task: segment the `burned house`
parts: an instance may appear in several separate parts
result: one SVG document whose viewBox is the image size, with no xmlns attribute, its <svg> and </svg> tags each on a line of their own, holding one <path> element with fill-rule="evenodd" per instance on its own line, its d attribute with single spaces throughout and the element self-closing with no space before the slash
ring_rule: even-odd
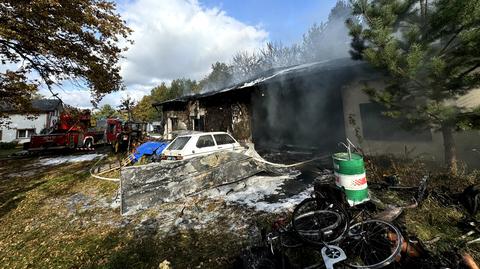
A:
<svg viewBox="0 0 480 269">
<path fill-rule="evenodd" d="M 416 132 L 403 130 L 399 123 L 383 115 L 379 106 L 370 102 L 368 97 L 362 90 L 366 82 L 373 86 L 382 84 L 382 76 L 373 70 L 365 63 L 348 59 L 338 59 L 295 66 L 286 68 L 269 70 L 252 79 L 226 88 L 183 97 L 155 104 L 157 109 L 162 111 L 164 124 L 164 133 L 168 135 L 177 130 L 216 131 L 227 131 L 240 141 L 254 142 L 256 148 L 267 149 L 286 149 L 306 150 L 313 152 L 329 153 L 340 150 L 338 143 L 348 138 L 367 152 L 375 154 L 390 153 L 420 155 L 439 161 L 443 160 L 443 140 L 441 134 L 428 131 Z M 480 153 L 473 151 L 476 147 L 480 148 L 479 133 L 475 132 L 458 134 L 457 144 L 461 159 L 471 163 L 478 159 Z M 480 94 L 474 103 L 480 105 Z"/>
</svg>

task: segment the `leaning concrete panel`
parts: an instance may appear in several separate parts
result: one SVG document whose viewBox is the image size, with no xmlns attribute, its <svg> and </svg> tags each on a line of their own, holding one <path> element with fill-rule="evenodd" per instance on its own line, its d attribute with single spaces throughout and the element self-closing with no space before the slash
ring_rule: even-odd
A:
<svg viewBox="0 0 480 269">
<path fill-rule="evenodd" d="M 121 206 L 122 214 L 131 213 L 143 209 L 165 202 L 171 201 L 196 193 L 209 188 L 238 181 L 249 177 L 259 173 L 267 169 L 263 163 L 260 163 L 245 155 L 232 152 L 221 152 L 213 154 L 182 161 L 154 163 L 146 165 L 127 167 L 123 168 L 121 172 Z"/>
</svg>

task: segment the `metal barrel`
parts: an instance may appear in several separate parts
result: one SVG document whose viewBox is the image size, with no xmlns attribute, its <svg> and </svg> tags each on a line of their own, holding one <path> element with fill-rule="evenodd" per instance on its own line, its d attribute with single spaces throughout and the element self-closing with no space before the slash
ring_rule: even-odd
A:
<svg viewBox="0 0 480 269">
<path fill-rule="evenodd" d="M 367 182 L 363 158 L 360 154 L 343 152 L 341 153 L 336 153 L 332 156 L 333 160 L 334 170 L 336 185 L 344 190 L 347 200 L 351 206 L 362 203 L 369 200 Z"/>
</svg>

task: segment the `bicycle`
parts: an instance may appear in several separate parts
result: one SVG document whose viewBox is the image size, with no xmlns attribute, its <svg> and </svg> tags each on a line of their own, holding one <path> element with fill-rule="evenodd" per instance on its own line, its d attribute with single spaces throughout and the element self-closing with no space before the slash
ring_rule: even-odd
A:
<svg viewBox="0 0 480 269">
<path fill-rule="evenodd" d="M 313 245 L 322 246 L 327 246 L 330 244 L 334 244 L 344 251 L 347 257 L 342 263 L 352 268 L 370 268 L 372 269 L 381 268 L 393 262 L 400 252 L 403 238 L 399 229 L 390 223 L 385 221 L 371 218 L 366 206 L 348 207 L 342 200 L 336 202 L 319 191 L 315 191 L 315 197 L 304 200 L 295 208 L 292 218 L 292 227 L 299 237 L 305 242 Z M 356 215 L 352 214 L 355 210 L 359 211 Z M 298 225 L 299 221 L 303 225 Z M 336 195 L 338 198 L 338 191 Z"/>
<path fill-rule="evenodd" d="M 275 250 L 280 248 L 282 260 L 281 264 L 284 265 L 280 268 L 291 268 L 283 266 L 290 263 L 284 256 L 285 249 L 292 249 L 299 248 L 303 246 L 310 246 L 305 244 L 292 227 L 292 221 L 286 225 L 275 225 L 277 226 L 275 230 L 266 236 L 266 240 L 270 248 L 270 250 L 273 255 L 277 254 Z M 347 257 L 341 248 L 325 243 L 320 250 L 320 261 L 302 268 L 307 269 L 322 268 L 333 269 L 333 265 L 339 261 L 343 260 Z M 339 223 L 340 215 L 334 212 L 335 219 L 332 219 L 333 223 L 322 230 L 328 234 L 328 230 L 337 228 L 336 227 Z M 318 211 L 324 214 L 329 214 L 331 211 L 326 210 Z M 315 260 L 315 255 L 309 255 L 309 259 L 316 261 Z M 316 248 L 311 249 L 311 251 L 318 252 Z M 276 242 L 278 242 L 277 247 L 274 247 Z M 311 229 L 310 233 L 315 233 Z M 271 268 L 279 268 L 277 267 L 268 267 Z M 310 216 L 309 214 L 304 216 Z M 307 231 L 304 235 L 308 233 Z M 322 241 L 324 240 L 318 239 Z"/>
<path fill-rule="evenodd" d="M 333 187 L 333 192 L 314 191 L 314 197 L 306 199 L 295 207 L 290 223 L 267 235 L 267 241 L 273 254 L 275 248 L 274 241 L 279 240 L 281 248 L 295 248 L 304 245 L 313 247 L 316 251 L 320 248 L 323 261 L 305 268 L 318 268 L 325 267 L 329 269 L 335 264 L 340 263 L 351 268 L 357 268 L 364 269 L 368 268 L 375 269 L 384 267 L 394 262 L 400 253 L 403 239 L 400 230 L 390 223 L 372 218 L 365 206 L 349 207 L 342 200 L 339 190 Z"/>
</svg>

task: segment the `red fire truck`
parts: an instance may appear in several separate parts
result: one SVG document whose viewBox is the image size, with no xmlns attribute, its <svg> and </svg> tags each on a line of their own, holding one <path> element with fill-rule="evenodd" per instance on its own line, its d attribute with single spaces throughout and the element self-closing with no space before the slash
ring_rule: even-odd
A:
<svg viewBox="0 0 480 269">
<path fill-rule="evenodd" d="M 110 118 L 105 121 L 99 121 L 96 126 L 104 126 L 103 128 L 105 131 L 103 137 L 106 143 L 111 144 L 115 152 L 123 151 L 127 151 L 131 147 L 129 146 L 135 145 L 143 139 L 143 132 L 145 128 L 144 124 L 139 122 L 130 121 L 122 122 L 121 120 L 117 119 Z M 88 132 L 91 134 L 96 132 Z M 97 133 L 97 137 L 101 137 Z M 92 142 L 96 141 L 94 138 Z"/>
<path fill-rule="evenodd" d="M 93 149 L 94 145 L 101 144 L 111 144 L 116 152 L 127 149 L 130 144 L 139 141 L 142 137 L 142 129 L 140 124 L 129 122 L 124 124 L 121 120 L 114 118 L 99 121 L 92 126 L 90 111 L 87 110 L 77 114 L 76 117 L 68 113 L 63 113 L 60 117 L 59 122 L 50 130 L 45 133 L 32 136 L 29 143 L 25 145 L 28 150 L 32 152 L 36 151 L 40 151 L 64 149 Z"/>
</svg>

